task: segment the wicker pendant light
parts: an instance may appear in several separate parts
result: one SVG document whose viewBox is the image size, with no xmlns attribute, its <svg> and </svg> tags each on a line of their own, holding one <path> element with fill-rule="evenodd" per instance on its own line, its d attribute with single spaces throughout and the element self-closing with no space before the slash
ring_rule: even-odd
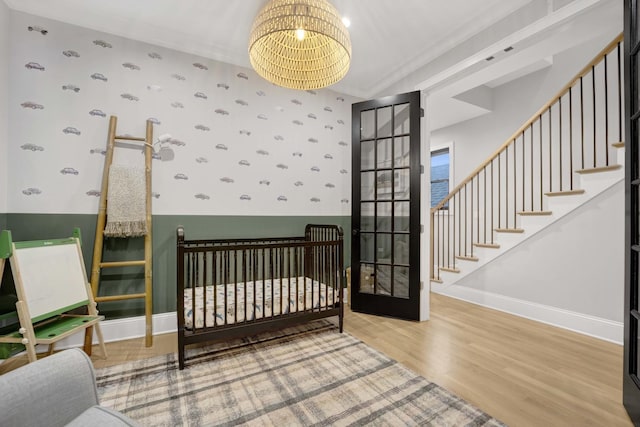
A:
<svg viewBox="0 0 640 427">
<path fill-rule="evenodd" d="M 350 66 L 351 50 L 350 36 L 335 7 L 326 0 L 270 0 L 257 15 L 254 21 L 249 42 L 249 52 L 251 64 L 257 73 L 268 81 L 287 88 L 305 90 L 322 88 L 336 83 L 345 76 Z"/>
</svg>

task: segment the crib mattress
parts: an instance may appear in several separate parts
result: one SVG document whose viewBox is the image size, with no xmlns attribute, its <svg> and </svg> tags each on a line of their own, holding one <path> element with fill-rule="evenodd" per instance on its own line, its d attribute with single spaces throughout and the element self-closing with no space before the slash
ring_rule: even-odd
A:
<svg viewBox="0 0 640 427">
<path fill-rule="evenodd" d="M 225 300 L 225 285 L 207 286 L 196 287 L 194 293 L 192 288 L 184 289 L 184 299 L 185 329 L 193 329 L 194 319 L 196 328 L 201 328 L 205 326 L 205 316 L 207 328 L 214 326 L 214 318 L 216 326 L 232 324 L 301 311 L 321 308 L 331 304 L 334 299 L 334 288 L 306 277 L 298 277 L 233 284 L 227 284 Z M 195 317 L 193 310 L 193 302 L 195 298 Z M 245 287 L 246 289 L 246 314 L 245 311 Z M 205 293 L 206 295 L 206 311 L 205 306 Z M 214 308 L 214 294 L 216 303 Z M 280 296 L 284 294 L 284 301 Z"/>
</svg>

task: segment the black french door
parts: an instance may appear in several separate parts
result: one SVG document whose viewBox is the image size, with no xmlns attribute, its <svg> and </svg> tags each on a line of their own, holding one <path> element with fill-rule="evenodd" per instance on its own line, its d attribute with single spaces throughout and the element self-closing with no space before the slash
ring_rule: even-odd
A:
<svg viewBox="0 0 640 427">
<path fill-rule="evenodd" d="M 354 104 L 352 110 L 352 158 L 353 166 L 352 209 L 351 308 L 355 311 L 415 320 L 419 320 L 420 308 L 420 92 L 413 92 Z"/>
<path fill-rule="evenodd" d="M 635 425 L 640 425 L 640 386 L 639 369 L 640 365 L 639 338 L 640 315 L 639 310 L 640 279 L 640 148 L 638 143 L 640 132 L 640 77 L 638 63 L 640 59 L 640 29 L 638 0 L 625 0 L 624 48 L 625 52 L 625 119 L 626 130 L 625 153 L 625 266 L 624 351 L 623 382 L 623 399 L 625 408 Z"/>
</svg>

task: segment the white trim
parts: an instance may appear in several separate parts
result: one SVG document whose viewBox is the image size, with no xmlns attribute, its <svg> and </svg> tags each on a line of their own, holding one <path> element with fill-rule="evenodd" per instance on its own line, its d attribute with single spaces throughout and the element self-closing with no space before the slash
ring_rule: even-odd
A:
<svg viewBox="0 0 640 427">
<path fill-rule="evenodd" d="M 105 342 L 113 342 L 143 337 L 145 336 L 145 316 L 134 317 L 110 320 L 107 320 L 100 323 Z M 177 331 L 177 312 L 156 314 L 152 316 L 153 330 L 153 335 L 157 335 L 169 333 Z M 78 333 L 56 343 L 56 348 L 59 349 L 83 346 L 84 340 L 84 334 Z M 99 344 L 94 334 L 93 344 Z"/>
<path fill-rule="evenodd" d="M 458 285 L 452 285 L 445 287 L 432 281 L 431 286 L 433 292 L 511 314 L 597 338 L 620 345 L 623 345 L 624 327 L 623 323 L 549 306 L 509 297 Z"/>
</svg>

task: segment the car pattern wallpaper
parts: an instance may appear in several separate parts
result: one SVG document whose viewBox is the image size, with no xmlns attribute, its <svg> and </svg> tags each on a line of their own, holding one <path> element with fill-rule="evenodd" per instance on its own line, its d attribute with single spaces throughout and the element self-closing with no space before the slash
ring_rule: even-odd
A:
<svg viewBox="0 0 640 427">
<path fill-rule="evenodd" d="M 359 100 L 330 90 L 295 91 L 278 87 L 263 80 L 252 70 L 120 37 L 21 13 L 14 13 L 11 25 L 10 91 L 9 187 L 8 204 L 14 212 L 37 213 L 96 213 L 98 208 L 110 115 L 118 116 L 118 135 L 144 136 L 147 119 L 154 123 L 153 214 L 246 215 L 349 215 L 351 186 L 351 104 Z M 141 146 L 131 145 L 116 149 L 116 161 L 143 168 L 144 158 Z M 159 142 L 157 137 L 167 134 L 171 137 Z"/>
</svg>

